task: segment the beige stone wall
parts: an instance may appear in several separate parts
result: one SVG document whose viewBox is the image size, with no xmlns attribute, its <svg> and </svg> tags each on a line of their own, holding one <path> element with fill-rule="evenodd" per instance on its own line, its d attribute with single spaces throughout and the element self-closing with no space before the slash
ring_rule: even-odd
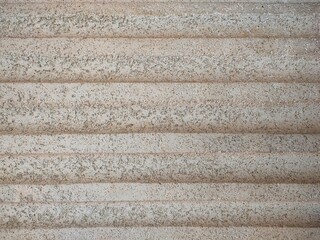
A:
<svg viewBox="0 0 320 240">
<path fill-rule="evenodd" d="M 11 240 L 28 239 L 32 240 L 187 239 L 277 239 L 320 240 L 320 52 L 319 24 L 320 4 L 318 0 L 173 0 L 119 0 L 115 1 L 103 0 L 0 0 L 0 239 Z"/>
</svg>

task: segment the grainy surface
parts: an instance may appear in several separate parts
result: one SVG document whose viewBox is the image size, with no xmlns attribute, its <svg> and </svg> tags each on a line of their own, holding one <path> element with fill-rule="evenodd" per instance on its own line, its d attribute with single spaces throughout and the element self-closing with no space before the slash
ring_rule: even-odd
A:
<svg viewBox="0 0 320 240">
<path fill-rule="evenodd" d="M 257 38 L 225 39 L 208 38 L 192 39 L 174 39 L 170 38 L 160 39 L 130 39 L 120 38 L 104 39 L 88 38 L 84 39 L 64 38 L 22 39 L 0 38 L 0 82 L 164 82 L 298 82 L 319 82 L 319 58 L 320 44 L 318 38 L 276 39 L 261 39 Z"/>
<path fill-rule="evenodd" d="M 75 239 L 80 240 L 95 239 L 99 240 L 104 239 L 131 239 L 135 240 L 148 239 L 162 240 L 164 239 L 183 240 L 187 239 L 198 240 L 226 240 L 224 239 L 236 240 L 240 239 L 245 240 L 254 240 L 258 239 L 275 240 L 283 239 L 298 240 L 318 240 L 320 233 L 319 228 L 282 228 L 260 227 L 230 227 L 226 228 L 222 227 L 159 227 L 129 227 L 115 228 L 109 227 L 107 228 L 72 228 L 52 229 L 20 230 L 18 229 L 0 230 L 0 237 L 3 237 L 7 240 L 25 239 L 28 240 L 40 240 L 44 239 L 57 240 L 66 240 Z"/>
<path fill-rule="evenodd" d="M 319 240 L 320 236 L 320 84 L 319 0 L 223 0 L 131 0 L 55 0 L 0 0 L 0 240 L 120 240 L 129 239 L 194 240 L 255 240 L 259 239 L 296 240 Z"/>
<path fill-rule="evenodd" d="M 204 183 L 222 183 L 226 182 L 247 183 L 320 183 L 320 153 L 299 153 L 295 152 L 289 153 L 231 153 L 179 153 L 155 154 L 151 153 L 137 154 L 99 154 L 95 153 L 79 154 L 56 154 L 4 155 L 0 156 L 0 184 L 30 184 L 34 183 L 38 184 L 89 183 L 105 182 L 144 183 Z M 242 148 L 234 151 L 246 150 Z"/>
<path fill-rule="evenodd" d="M 319 84 L 267 84 L 263 83 L 229 84 L 176 84 L 164 83 L 154 84 L 148 83 L 124 84 L 13 84 L 0 84 L 0 93 L 3 97 L 0 101 L 3 122 L 0 126 L 0 131 L 8 133 L 40 133 L 44 132 L 103 133 L 148 132 L 214 132 L 235 133 L 239 132 L 266 133 L 320 133 L 320 91 Z"/>
<path fill-rule="evenodd" d="M 193 184 L 185 183 L 176 184 L 172 183 L 148 183 L 144 184 L 136 183 L 92 183 L 88 184 L 52 185 L 0 185 L 0 202 L 5 203 L 71 203 L 76 202 L 78 203 L 112 201 L 210 201 L 245 201 L 284 202 L 289 201 L 312 202 L 320 201 L 319 184 L 261 184 L 215 183 L 197 183 Z"/>
<path fill-rule="evenodd" d="M 288 152 L 312 152 L 316 153 L 320 151 L 320 134 L 220 134 L 187 134 L 165 133 L 147 133 L 145 134 L 63 134 L 47 135 L 43 134 L 39 135 L 0 135 L 0 154 L 51 154 L 58 153 L 62 154 L 75 153 L 205 153 L 228 152 L 260 152 L 267 153 L 271 152 L 275 153 Z"/>
<path fill-rule="evenodd" d="M 319 25 L 318 27 L 320 4 L 301 4 L 231 3 L 170 3 L 125 3 L 93 4 L 89 3 L 77 4 L 55 4 L 57 3 L 18 5 L 0 5 L 0 32 L 7 37 L 128 37 L 141 38 L 148 37 L 164 38 L 169 37 L 296 37 L 319 37 Z"/>
<path fill-rule="evenodd" d="M 132 226 L 186 226 L 219 227 L 243 226 L 266 227 L 320 227 L 320 203 L 312 202 L 253 202 L 207 201 L 195 202 L 189 201 L 157 202 L 147 201 L 145 202 L 121 202 L 89 203 L 59 203 L 45 204 L 33 203 L 15 204 L 17 203 L 3 204 L 0 207 L 0 228 L 26 228 L 89 227 L 100 227 L 115 226 L 119 227 Z"/>
</svg>

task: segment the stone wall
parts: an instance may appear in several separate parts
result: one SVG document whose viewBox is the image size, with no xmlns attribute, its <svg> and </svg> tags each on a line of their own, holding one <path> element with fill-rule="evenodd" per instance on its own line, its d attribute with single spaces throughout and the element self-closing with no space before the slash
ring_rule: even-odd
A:
<svg viewBox="0 0 320 240">
<path fill-rule="evenodd" d="M 320 4 L 318 0 L 243 0 L 146 0 L 90 1 L 72 0 L 0 0 L 0 240 L 51 240 L 204 239 L 279 239 L 320 240 L 320 52 L 319 24 Z"/>
</svg>

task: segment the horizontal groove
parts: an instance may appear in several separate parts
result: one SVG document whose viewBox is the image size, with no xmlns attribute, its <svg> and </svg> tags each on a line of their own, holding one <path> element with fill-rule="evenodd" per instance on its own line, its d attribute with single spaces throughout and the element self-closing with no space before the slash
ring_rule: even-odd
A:
<svg viewBox="0 0 320 240">
<path fill-rule="evenodd" d="M 223 152 L 219 151 L 213 152 L 200 152 L 196 153 L 192 151 L 187 151 L 181 152 L 177 151 L 169 152 L 145 152 L 140 152 L 129 153 L 123 152 L 102 152 L 96 153 L 98 152 L 74 153 L 66 153 L 68 152 L 60 153 L 25 153 L 21 154 L 11 153 L 4 153 L 0 154 L 1 157 L 14 157 L 18 156 L 23 157 L 47 157 L 51 156 L 53 157 L 66 156 L 70 156 L 77 155 L 82 156 L 94 154 L 106 156 L 115 156 L 128 155 L 133 156 L 137 155 L 156 156 L 160 156 L 165 155 L 169 156 L 178 155 L 191 155 L 195 154 L 197 155 L 201 154 L 203 156 L 210 156 L 218 154 L 228 154 L 228 152 Z M 277 152 L 273 153 L 272 151 L 268 152 L 262 151 L 253 151 L 255 152 L 247 151 L 232 151 L 232 155 L 243 156 L 249 155 L 256 156 L 262 154 L 268 154 L 272 155 L 273 154 L 281 156 L 288 154 L 292 154 L 302 156 L 310 154 L 319 154 L 316 152 L 294 152 L 290 151 L 286 152 L 285 151 Z"/>
<path fill-rule="evenodd" d="M 245 134 L 243 133 L 253 134 L 312 134 L 316 135 L 320 133 L 318 122 L 311 121 L 306 119 L 309 123 L 305 125 L 301 123 L 294 122 L 294 126 L 287 127 L 283 127 L 282 123 L 273 123 L 266 126 L 259 125 L 254 127 L 247 125 L 251 127 L 237 125 L 237 126 L 230 127 L 226 126 L 222 127 L 210 124 L 205 126 L 193 125 L 165 126 L 157 127 L 153 126 L 135 127 L 129 124 L 127 128 L 120 126 L 111 129 L 113 130 L 106 129 L 100 130 L 96 129 L 92 130 L 92 129 L 70 130 L 71 126 L 67 127 L 62 125 L 63 129 L 57 130 L 51 127 L 40 125 L 35 131 L 35 128 L 26 129 L 22 128 L 18 128 L 14 129 L 10 128 L 1 131 L 0 136 L 11 135 L 15 136 L 22 135 L 20 136 L 39 135 L 45 134 L 52 135 L 87 135 L 110 134 L 151 134 L 155 133 L 164 134 L 170 133 L 179 134 Z M 276 129 L 272 127 L 277 126 Z M 308 126 L 312 125 L 312 127 Z"/>
<path fill-rule="evenodd" d="M 320 228 L 311 228 L 257 227 L 209 227 L 136 227 L 114 228 L 111 227 L 103 228 L 92 227 L 94 228 L 75 228 L 53 229 L 14 229 L 0 230 L 0 238 L 3 238 L 7 240 L 19 240 L 24 239 L 41 240 L 49 238 L 53 240 L 78 240 L 84 238 L 95 240 L 108 239 L 121 239 L 140 240 L 148 237 L 154 240 L 172 239 L 173 240 L 184 240 L 188 239 L 199 240 L 235 240 L 240 238 L 243 240 L 262 239 L 267 240 L 275 239 L 308 240 L 318 240 L 318 236 L 320 235 Z"/>
<path fill-rule="evenodd" d="M 135 153 L 139 152 L 143 153 L 154 152 L 152 153 L 171 152 L 187 152 L 202 153 L 206 152 L 210 153 L 217 152 L 246 152 L 250 151 L 269 152 L 320 152 L 320 134 L 212 134 L 190 134 L 168 133 L 154 133 L 150 134 L 88 134 L 70 135 L 66 134 L 56 135 L 0 135 L 0 154 L 46 153 L 84 153 L 88 152 L 105 153 Z"/>
<path fill-rule="evenodd" d="M 107 37 L 97 37 L 99 36 L 91 37 L 85 37 L 69 36 L 67 35 L 63 37 L 49 36 L 45 36 L 41 37 L 37 36 L 29 37 L 18 37 L 6 36 L 5 39 L 21 40 L 32 39 L 37 39 L 41 40 L 46 39 L 84 39 L 99 40 L 112 39 L 116 40 L 127 39 L 152 39 L 159 40 L 174 39 L 178 38 L 179 39 L 184 39 L 193 40 L 202 39 L 202 40 L 206 39 L 210 40 L 211 39 L 226 39 L 226 37 L 195 37 L 189 36 L 179 37 L 175 36 L 165 37 L 158 36 L 160 37 L 142 37 L 144 36 L 136 37 L 134 36 L 130 37 L 118 37 L 120 36 L 115 37 L 111 36 Z M 292 36 L 284 37 L 275 37 L 261 36 L 259 37 L 227 37 L 227 39 L 233 39 L 237 40 L 242 39 L 255 39 L 276 40 L 295 40 L 295 39 L 299 40 L 303 39 L 308 40 L 312 40 L 316 38 L 318 38 L 313 36 L 307 37 L 309 36 L 304 36 L 290 37 Z M 1 41 L 1 36 L 0 39 Z"/>
<path fill-rule="evenodd" d="M 34 39 L 18 39 L 2 38 L 0 52 L 0 82 L 72 82 L 81 79 L 87 82 L 135 82 L 181 82 L 185 81 L 220 82 L 319 82 L 319 39 L 313 39 L 181 39 Z"/>
<path fill-rule="evenodd" d="M 318 0 L 56 0 L 52 1 L 48 0 L 0 0 L 1 4 L 5 3 L 6 4 L 28 4 L 51 3 L 102 3 L 106 4 L 113 3 L 177 3 L 181 2 L 186 3 L 281 3 L 286 4 L 290 3 L 290 4 L 313 3 L 317 3 L 320 1 Z"/>
<path fill-rule="evenodd" d="M 315 3 L 303 4 L 233 3 L 150 3 L 111 3 L 105 4 L 96 3 L 92 4 L 81 3 L 75 4 L 64 3 L 60 4 L 55 3 L 45 4 L 34 4 L 2 5 L 0 9 L 0 31 L 3 37 L 54 37 L 58 36 L 93 37 L 173 37 L 177 38 L 184 37 L 297 37 L 320 37 L 318 25 L 318 16 L 320 5 Z"/>
<path fill-rule="evenodd" d="M 93 40 L 100 41 L 128 41 L 130 40 L 137 41 L 140 39 L 146 41 L 180 41 L 178 40 L 187 41 L 192 41 L 196 40 L 201 41 L 220 41 L 224 40 L 241 41 L 241 40 L 246 41 L 275 41 L 303 41 L 301 40 L 310 41 L 315 41 L 320 39 L 317 37 L 306 37 L 302 36 L 298 37 L 254 37 L 220 37 L 222 38 L 216 37 L 179 37 L 181 38 L 169 37 L 164 38 L 162 37 L 93 37 L 87 36 L 89 37 L 82 37 L 56 36 L 54 37 L 0 37 L 0 41 L 1 40 L 7 41 L 11 39 L 16 41 L 19 40 L 26 40 L 24 41 L 33 40 L 46 41 L 44 40 L 53 41 L 57 40 L 66 41 L 68 40 L 73 41 L 90 41 L 88 40 L 95 41 Z"/>
<path fill-rule="evenodd" d="M 257 227 L 320 227 L 320 203 L 283 203 L 235 202 L 215 202 L 209 201 L 200 203 L 192 202 L 152 202 L 148 203 L 130 202 L 86 204 L 61 204 L 2 204 L 0 207 L 0 228 L 55 228 L 59 227 L 63 228 L 76 227 L 123 227 L 146 226 L 169 226 L 236 227 L 244 227 L 248 226 Z"/>
<path fill-rule="evenodd" d="M 252 84 L 250 83 L 273 84 L 317 84 L 320 82 L 316 80 L 312 81 L 300 82 L 302 81 L 290 81 L 282 79 L 281 81 L 273 80 L 275 81 L 232 81 L 228 82 L 224 81 L 206 81 L 208 80 L 203 81 L 200 79 L 189 80 L 179 81 L 158 81 L 154 82 L 150 81 L 136 81 L 138 80 L 132 81 L 102 81 L 98 80 L 92 81 L 87 81 L 84 79 L 79 79 L 76 81 L 71 81 L 60 79 L 62 80 L 56 81 L 45 80 L 37 81 L 27 81 L 23 80 L 15 81 L 4 81 L 0 80 L 0 84 L 56 84 L 120 84 L 118 83 L 125 84 L 226 84 L 227 87 L 229 83 L 230 84 L 240 84 L 245 83 Z"/>
<path fill-rule="evenodd" d="M 208 153 L 181 153 L 159 154 L 99 154 L 95 153 L 87 154 L 66 154 L 6 155 L 0 156 L 0 184 L 63 184 L 86 183 L 198 183 L 254 183 L 258 184 L 269 183 L 315 183 L 320 184 L 320 151 L 316 153 Z"/>
<path fill-rule="evenodd" d="M 170 201 L 243 201 L 276 202 L 320 202 L 320 184 L 315 185 L 295 184 L 237 184 L 233 183 L 227 184 L 219 184 L 197 183 L 187 184 L 183 183 L 175 184 L 168 183 L 160 184 L 115 183 L 103 184 L 92 184 L 47 185 L 0 185 L 0 204 L 13 203 L 90 203 L 96 202 L 135 201 L 143 202 Z"/>
<path fill-rule="evenodd" d="M 320 203 L 317 201 L 288 201 L 290 202 L 284 201 L 262 201 L 264 202 L 256 201 L 234 201 L 228 200 L 224 201 L 220 200 L 218 201 L 214 200 L 146 200 L 142 201 L 102 201 L 70 202 L 51 202 L 47 203 L 39 202 L 5 202 L 0 204 L 3 206 L 7 206 L 12 207 L 19 206 L 23 206 L 24 204 L 32 206 L 40 206 L 57 205 L 61 204 L 67 206 L 79 206 L 88 204 L 89 205 L 114 205 L 121 204 L 119 205 L 126 204 L 142 204 L 140 205 L 147 204 L 145 205 L 152 204 L 208 204 L 206 203 L 214 204 L 220 204 L 218 203 L 227 204 L 239 203 L 244 204 L 284 204 L 288 205 L 291 204 L 296 205 L 294 204 L 299 204 L 304 205 L 302 204 L 310 205 L 314 204 L 318 205 Z"/>
<path fill-rule="evenodd" d="M 217 132 L 211 133 L 194 133 L 172 132 L 165 132 L 161 133 L 161 132 L 138 133 L 130 133 L 126 132 L 122 133 L 91 133 L 93 132 L 85 133 L 78 133 L 72 132 L 60 133 L 56 132 L 50 133 L 16 133 L 0 133 L 0 136 L 12 136 L 14 137 L 19 136 L 26 137 L 35 136 L 33 137 L 40 136 L 71 136 L 84 135 L 88 136 L 101 135 L 119 135 L 117 136 L 126 135 L 138 135 L 140 134 L 145 135 L 150 134 L 148 135 L 161 134 L 184 134 L 189 135 L 187 134 L 198 135 L 208 134 L 219 135 L 250 135 L 254 136 L 271 135 L 270 133 L 221 133 Z M 289 133 L 287 134 L 273 134 L 279 136 L 285 136 L 294 135 L 292 136 L 300 135 L 305 136 L 303 135 L 316 136 L 320 134 L 315 133 L 313 134 Z M 165 151 L 164 153 L 193 153 L 193 151 Z M 129 154 L 144 153 L 153 153 L 152 151 L 148 152 L 142 151 L 137 151 Z M 251 152 L 250 150 L 239 151 L 235 150 L 234 152 L 242 153 Z M 106 151 L 102 151 L 98 153 L 110 154 L 115 152 Z M 293 152 L 292 150 L 286 151 L 282 150 L 277 153 Z M 45 153 L 38 153 L 40 152 L 35 153 L 31 152 L 32 153 L 23 153 L 26 154 L 47 154 Z M 265 153 L 265 151 L 258 150 L 254 152 L 261 153 Z M 63 154 L 71 154 L 74 152 L 63 152 Z M 162 154 L 160 151 L 155 154 Z M 127 153 L 119 151 L 117 153 Z M 0 155 L 8 153 L 1 153 L 0 151 Z M 306 151 L 309 152 L 315 152 L 313 151 Z M 88 151 L 87 153 L 93 153 Z M 12 154 L 17 154 L 15 153 L 9 153 Z M 218 151 L 221 152 L 223 151 Z"/>
</svg>

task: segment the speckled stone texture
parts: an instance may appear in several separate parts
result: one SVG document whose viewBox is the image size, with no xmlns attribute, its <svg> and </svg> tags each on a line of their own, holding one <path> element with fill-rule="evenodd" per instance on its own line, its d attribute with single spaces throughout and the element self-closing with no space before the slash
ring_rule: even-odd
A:
<svg viewBox="0 0 320 240">
<path fill-rule="evenodd" d="M 255 83 L 235 84 L 197 84 L 193 83 L 179 84 L 173 83 L 145 84 L 141 83 L 97 84 L 0 84 L 0 93 L 3 97 L 0 101 L 4 121 L 0 125 L 0 131 L 8 133 L 28 133 L 32 134 L 45 132 L 102 133 L 147 132 L 219 132 L 230 133 L 234 132 L 267 133 L 320 133 L 320 84 L 298 84 L 294 83 L 278 84 Z"/>
<path fill-rule="evenodd" d="M 220 227 L 140 227 L 124 227 L 122 228 L 71 228 L 49 229 L 21 230 L 19 229 L 6 231 L 0 230 L 0 236 L 4 236 L 6 240 L 14 240 L 18 239 L 33 240 L 40 240 L 44 239 L 55 240 L 66 240 L 75 239 L 79 240 L 96 239 L 148 239 L 161 240 L 165 239 L 180 240 L 190 239 L 195 240 L 212 239 L 219 240 L 223 240 L 227 239 L 234 240 L 242 239 L 247 240 L 265 239 L 270 240 L 288 239 L 293 240 L 318 240 L 320 232 L 319 228 L 282 228 L 260 227 L 252 227 L 248 228 L 244 227 L 230 227 L 226 228 Z"/>
<path fill-rule="evenodd" d="M 256 3 L 181 3 L 172 2 L 168 3 L 114 3 L 106 4 L 98 3 L 93 5 L 89 3 L 79 4 L 51 4 L 9 5 L 0 10 L 0 30 L 5 37 L 50 37 L 54 36 L 65 37 L 136 37 L 158 37 L 162 38 L 171 37 L 319 37 L 318 23 L 320 8 L 319 4 L 278 4 Z"/>
<path fill-rule="evenodd" d="M 258 153 L 236 153 L 180 154 L 176 153 L 160 154 L 153 154 L 70 154 L 66 155 L 56 154 L 43 154 L 27 156 L 1 156 L 0 161 L 2 168 L 0 168 L 0 183 L 5 184 L 16 183 L 14 184 L 71 183 L 114 182 L 165 183 L 175 183 L 179 182 L 196 183 L 209 182 L 266 183 L 318 183 L 320 179 L 319 153 Z"/>
<path fill-rule="evenodd" d="M 320 2 L 316 0 L 69 0 L 0 0 L 0 239 L 9 240 L 213 240 L 288 240 L 320 240 L 320 43 L 319 20 Z"/>
<path fill-rule="evenodd" d="M 225 183 L 196 183 L 192 184 L 186 183 L 152 183 L 133 183 L 101 183 L 79 184 L 65 185 L 67 184 L 45 185 L 1 185 L 0 202 L 23 203 L 62 203 L 85 202 L 122 201 L 220 201 L 253 201 L 259 199 L 259 201 L 277 201 L 281 202 L 290 201 L 296 201 L 315 202 L 320 200 L 320 194 L 315 184 L 261 184 L 253 183 L 249 184 Z"/>
<path fill-rule="evenodd" d="M 0 205 L 0 228 L 41 228 L 84 227 L 104 227 L 113 226 L 117 227 L 134 226 L 178 226 L 227 227 L 234 226 L 275 227 L 279 226 L 288 227 L 320 227 L 320 203 L 310 202 L 243 202 L 239 201 L 235 202 L 213 201 L 167 201 L 125 202 L 112 202 L 66 203 L 54 203 L 50 204 L 40 203 L 4 204 Z"/>
<path fill-rule="evenodd" d="M 0 82 L 151 82 L 285 82 L 319 82 L 320 71 L 319 66 L 320 38 L 225 38 L 144 38 L 140 39 L 114 38 L 0 38 Z"/>
</svg>

